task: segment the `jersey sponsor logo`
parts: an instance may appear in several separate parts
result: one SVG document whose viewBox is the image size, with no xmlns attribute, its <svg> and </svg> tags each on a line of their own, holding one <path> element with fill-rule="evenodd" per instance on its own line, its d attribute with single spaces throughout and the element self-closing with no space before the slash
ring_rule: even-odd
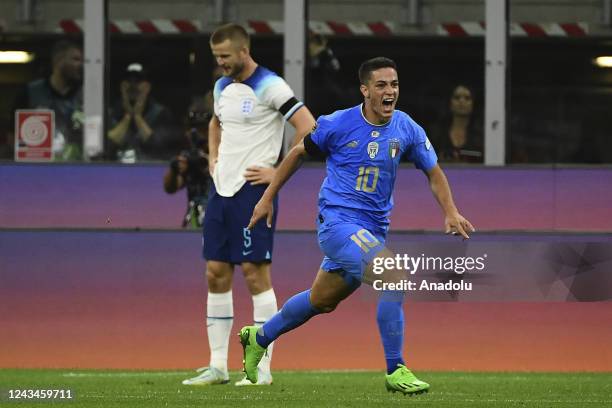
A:
<svg viewBox="0 0 612 408">
<path fill-rule="evenodd" d="M 430 141 L 427 136 L 426 139 L 425 145 L 426 149 L 426 150 L 430 150 L 432 146 Z"/>
<path fill-rule="evenodd" d="M 377 142 L 370 142 L 367 147 L 367 151 L 370 158 L 373 159 L 375 158 L 378 152 L 379 148 L 379 146 Z"/>
<path fill-rule="evenodd" d="M 253 111 L 254 107 L 254 102 L 252 99 L 246 98 L 248 99 L 243 99 L 241 102 L 241 112 L 246 116 L 250 114 Z"/>
<path fill-rule="evenodd" d="M 400 150 L 400 143 L 398 139 L 390 139 L 389 142 L 389 154 L 392 159 L 396 157 Z"/>
<path fill-rule="evenodd" d="M 246 256 L 252 253 L 253 251 L 254 250 L 244 251 L 243 249 L 242 254 L 244 256 Z"/>
<path fill-rule="evenodd" d="M 358 141 L 352 141 L 348 143 L 347 143 L 346 147 L 350 148 L 354 148 L 357 147 L 358 143 Z"/>
<path fill-rule="evenodd" d="M 371 133 L 371 137 L 376 138 L 380 136 L 380 132 L 375 130 L 374 129 Z"/>
</svg>

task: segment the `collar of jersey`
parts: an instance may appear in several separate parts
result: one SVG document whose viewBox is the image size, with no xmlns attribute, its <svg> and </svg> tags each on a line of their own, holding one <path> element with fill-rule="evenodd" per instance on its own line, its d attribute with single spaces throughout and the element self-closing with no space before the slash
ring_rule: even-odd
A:
<svg viewBox="0 0 612 408">
<path fill-rule="evenodd" d="M 383 127 L 388 125 L 392 122 L 394 115 L 394 113 L 389 121 L 383 124 L 375 124 L 368 121 L 363 112 L 363 104 L 362 102 L 359 106 L 359 111 L 361 116 L 364 120 L 367 123 L 373 126 L 379 127 Z"/>
<path fill-rule="evenodd" d="M 241 84 L 247 85 L 248 86 L 252 88 L 255 88 L 255 84 L 259 79 L 263 72 L 260 65 L 257 65 L 256 69 L 253 72 L 249 77 L 242 81 L 237 81 L 233 80 L 232 83 Z"/>
</svg>

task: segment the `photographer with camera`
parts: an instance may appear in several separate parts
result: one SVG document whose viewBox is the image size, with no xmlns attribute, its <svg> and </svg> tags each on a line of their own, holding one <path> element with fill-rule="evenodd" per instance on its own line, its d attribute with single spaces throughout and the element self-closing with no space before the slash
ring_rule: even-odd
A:
<svg viewBox="0 0 612 408">
<path fill-rule="evenodd" d="M 182 228 L 201 228 L 208 199 L 210 181 L 208 155 L 208 125 L 211 115 L 206 109 L 204 101 L 200 98 L 194 100 L 189 110 L 186 136 L 189 142 L 189 148 L 184 150 L 171 160 L 170 165 L 164 176 L 164 189 L 168 194 L 172 194 L 185 187 L 187 191 L 188 206 L 182 224 Z"/>
</svg>

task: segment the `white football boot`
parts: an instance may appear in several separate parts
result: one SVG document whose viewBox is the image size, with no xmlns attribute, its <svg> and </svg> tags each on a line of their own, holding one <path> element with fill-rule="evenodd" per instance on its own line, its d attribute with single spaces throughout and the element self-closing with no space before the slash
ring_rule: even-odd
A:
<svg viewBox="0 0 612 408">
<path fill-rule="evenodd" d="M 229 376 L 228 371 L 224 372 L 214 367 L 202 367 L 196 370 L 200 373 L 198 376 L 188 379 L 182 381 L 182 385 L 216 385 L 225 384 L 229 383 Z"/>
</svg>

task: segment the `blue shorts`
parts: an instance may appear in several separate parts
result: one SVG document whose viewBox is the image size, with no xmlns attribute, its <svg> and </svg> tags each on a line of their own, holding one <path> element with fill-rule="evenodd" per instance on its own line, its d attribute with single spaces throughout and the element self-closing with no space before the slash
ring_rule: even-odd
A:
<svg viewBox="0 0 612 408">
<path fill-rule="evenodd" d="M 320 267 L 323 271 L 339 273 L 350 286 L 355 287 L 361 284 L 365 268 L 384 247 L 386 235 L 354 220 L 349 221 L 337 220 L 326 222 L 321 216 L 319 220 L 318 233 L 319 245 L 325 255 Z"/>
<path fill-rule="evenodd" d="M 251 231 L 247 229 L 254 208 L 266 189 L 268 185 L 258 185 L 254 186 L 247 182 L 233 197 L 223 197 L 218 194 L 213 184 L 211 189 L 203 223 L 203 257 L 207 260 L 219 261 L 234 264 L 239 264 L 243 262 L 251 262 L 255 263 L 272 262 L 273 238 L 278 210 L 278 199 L 274 198 L 274 212 L 272 228 L 268 228 L 265 219 L 260 220 Z"/>
</svg>

